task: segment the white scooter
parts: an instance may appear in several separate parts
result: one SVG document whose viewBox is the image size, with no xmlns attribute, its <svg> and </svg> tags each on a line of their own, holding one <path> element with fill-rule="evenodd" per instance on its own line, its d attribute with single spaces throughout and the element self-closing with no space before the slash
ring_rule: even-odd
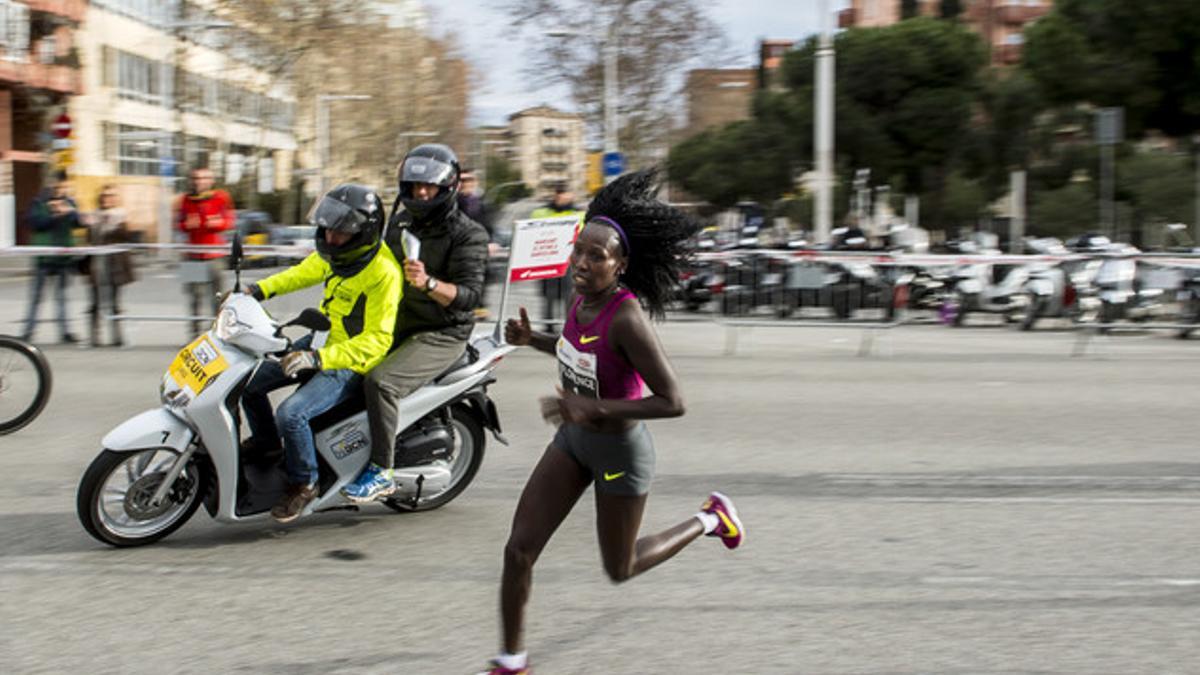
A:
<svg viewBox="0 0 1200 675">
<path fill-rule="evenodd" d="M 240 399 L 245 385 L 266 358 L 288 351 L 292 343 L 281 331 L 289 325 L 328 331 L 329 319 L 313 308 L 291 321 L 278 325 L 252 296 L 233 292 L 224 303 L 212 328 L 179 352 L 160 383 L 161 407 L 138 414 L 109 432 L 102 440 L 102 450 L 84 473 L 77 493 L 77 512 L 84 529 L 101 541 L 116 546 L 135 546 L 155 542 L 180 528 L 203 503 L 213 518 L 226 523 L 264 517 L 285 490 L 286 478 L 281 465 L 258 467 L 240 455 Z M 440 507 L 457 497 L 473 480 L 485 454 L 485 427 L 503 444 L 497 410 L 486 390 L 495 380 L 492 370 L 514 347 L 503 343 L 497 335 L 474 339 L 464 356 L 438 378 L 400 401 L 400 418 L 415 421 L 399 432 L 395 445 L 395 478 L 399 489 L 383 503 L 397 511 L 420 511 Z M 339 491 L 359 474 L 371 456 L 370 433 L 361 395 L 332 408 L 311 422 L 319 465 L 318 496 L 301 515 L 323 510 L 356 508 Z M 240 268 L 241 244 L 235 236 L 232 253 L 236 269 Z"/>
<path fill-rule="evenodd" d="M 1000 265 L 984 262 L 965 265 L 956 270 L 952 278 L 954 293 L 957 298 L 957 310 L 954 320 L 954 326 L 963 326 L 968 312 L 981 312 L 1001 314 L 1007 323 L 1012 322 L 1027 309 L 1029 298 L 1023 291 L 1029 276 L 1029 271 L 1025 265 Z M 996 251 L 988 253 L 1000 254 Z"/>
</svg>

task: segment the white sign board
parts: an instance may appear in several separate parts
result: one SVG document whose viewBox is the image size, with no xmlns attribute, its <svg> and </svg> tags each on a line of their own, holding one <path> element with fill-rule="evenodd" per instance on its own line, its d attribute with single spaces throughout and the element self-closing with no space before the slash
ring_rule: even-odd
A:
<svg viewBox="0 0 1200 675">
<path fill-rule="evenodd" d="M 581 216 L 568 216 L 552 218 L 515 221 L 509 261 L 509 280 L 514 282 L 556 278 L 563 276 L 567 271 Z"/>
</svg>

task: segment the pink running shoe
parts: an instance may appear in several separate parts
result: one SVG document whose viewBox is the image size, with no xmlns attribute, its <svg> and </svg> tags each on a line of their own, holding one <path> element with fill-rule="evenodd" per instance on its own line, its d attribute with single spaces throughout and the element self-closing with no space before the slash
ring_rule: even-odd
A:
<svg viewBox="0 0 1200 675">
<path fill-rule="evenodd" d="M 720 537 L 725 546 L 729 549 L 736 549 L 743 541 L 745 537 L 745 531 L 734 504 L 726 495 L 714 491 L 704 503 L 701 508 L 702 511 L 716 515 L 719 522 L 718 527 L 707 535 Z"/>
<path fill-rule="evenodd" d="M 528 665 L 524 667 L 516 669 L 512 669 L 501 666 L 497 661 L 489 661 L 489 669 L 481 672 L 477 675 L 531 675 L 532 671 Z"/>
</svg>

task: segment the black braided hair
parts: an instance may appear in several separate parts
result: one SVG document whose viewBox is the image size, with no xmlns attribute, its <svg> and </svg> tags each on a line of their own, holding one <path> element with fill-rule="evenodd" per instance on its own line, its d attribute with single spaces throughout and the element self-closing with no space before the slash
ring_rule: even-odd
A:
<svg viewBox="0 0 1200 675">
<path fill-rule="evenodd" d="M 661 319 L 665 317 L 665 307 L 679 281 L 679 275 L 689 253 L 687 240 L 699 231 L 700 225 L 685 213 L 658 200 L 658 173 L 656 169 L 649 169 L 622 176 L 599 191 L 589 205 L 585 218 L 586 223 L 599 216 L 604 216 L 618 223 L 628 239 L 628 264 L 621 282 L 638 296 L 643 306 L 652 318 Z"/>
</svg>

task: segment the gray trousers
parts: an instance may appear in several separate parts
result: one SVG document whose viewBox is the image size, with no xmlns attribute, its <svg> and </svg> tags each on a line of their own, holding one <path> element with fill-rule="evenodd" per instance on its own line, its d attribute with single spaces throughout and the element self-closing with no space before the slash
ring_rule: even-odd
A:
<svg viewBox="0 0 1200 675">
<path fill-rule="evenodd" d="M 466 348 L 466 341 L 439 333 L 423 332 L 409 337 L 382 362 L 369 371 L 364 380 L 365 397 L 371 436 L 372 462 L 384 468 L 393 468 L 396 433 L 416 420 L 399 420 L 399 402 L 403 398 L 434 379 L 462 355 Z"/>
</svg>

